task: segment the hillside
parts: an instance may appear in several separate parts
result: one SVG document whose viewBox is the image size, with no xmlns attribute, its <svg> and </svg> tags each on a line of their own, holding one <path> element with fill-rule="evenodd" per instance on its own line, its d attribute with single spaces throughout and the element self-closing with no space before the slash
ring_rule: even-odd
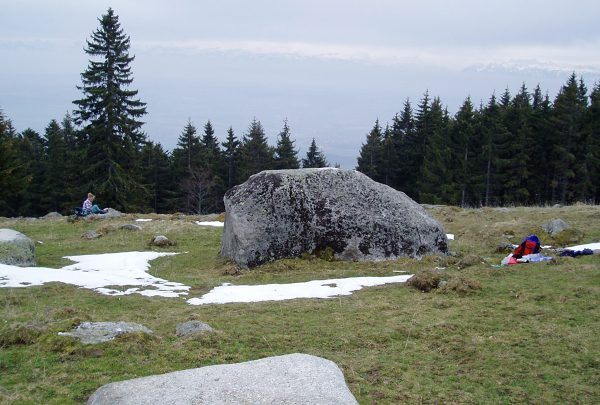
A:
<svg viewBox="0 0 600 405">
<path fill-rule="evenodd" d="M 448 206 L 429 206 L 429 210 L 456 239 L 450 242 L 451 256 L 372 263 L 337 262 L 311 256 L 275 262 L 242 272 L 218 257 L 222 229 L 197 225 L 194 221 L 214 219 L 179 215 L 133 215 L 102 221 L 69 221 L 65 218 L 39 220 L 0 218 L 0 228 L 16 229 L 37 241 L 38 266 L 60 268 L 70 263 L 64 256 L 153 250 L 182 253 L 151 261 L 150 275 L 192 287 L 187 297 L 107 296 L 88 289 L 57 283 L 21 288 L 0 288 L 0 403 L 48 403 L 63 404 L 84 402 L 98 387 L 109 382 L 215 364 L 232 363 L 298 352 L 329 358 L 340 366 L 351 390 L 360 403 L 600 403 L 600 347 L 597 336 L 600 325 L 600 264 L 598 255 L 560 259 L 556 251 L 545 249 L 544 254 L 557 257 L 549 262 L 497 268 L 506 252 L 496 250 L 500 244 L 517 243 L 530 232 L 539 235 L 543 244 L 558 247 L 600 241 L 600 206 L 577 205 L 564 207 L 524 207 L 465 209 Z M 285 283 L 360 276 L 392 276 L 405 271 L 412 274 L 437 268 L 447 287 L 425 293 L 401 283 L 365 288 L 350 295 L 332 298 L 195 306 L 186 303 L 186 298 L 199 297 L 222 283 L 243 284 Z M 57 334 L 85 321 L 124 321 L 141 323 L 155 332 L 151 335 L 133 333 L 99 345 L 86 345 Z M 212 325 L 216 333 L 180 339 L 175 333 L 176 324 L 195 319 Z M 542 223 L 559 217 L 571 225 L 571 230 L 555 240 L 540 229 Z M 176 246 L 161 248 L 148 246 L 156 234 L 166 235 Z M 120 225 L 136 223 L 143 229 L 137 232 L 118 229 Z M 92 240 L 80 238 L 88 230 L 95 230 L 103 236 Z M 465 284 L 482 288 L 471 291 L 459 288 Z M 133 222 L 141 217 L 153 221 Z"/>
</svg>

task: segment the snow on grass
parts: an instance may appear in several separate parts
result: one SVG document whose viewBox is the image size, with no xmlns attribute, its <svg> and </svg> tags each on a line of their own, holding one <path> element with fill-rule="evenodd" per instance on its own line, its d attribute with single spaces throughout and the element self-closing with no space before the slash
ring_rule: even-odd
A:
<svg viewBox="0 0 600 405">
<path fill-rule="evenodd" d="M 598 250 L 600 250 L 600 242 L 596 242 L 598 243 L 592 243 L 580 245 L 575 246 L 567 247 L 564 249 L 575 251 L 581 251 L 585 249 Z"/>
<path fill-rule="evenodd" d="M 193 298 L 186 301 L 190 304 L 194 305 L 255 302 L 264 301 L 276 301 L 300 298 L 331 298 L 337 296 L 350 294 L 365 287 L 376 286 L 391 283 L 404 283 L 413 275 L 400 275 L 387 277 L 359 277 L 339 279 L 316 280 L 306 282 L 286 284 L 248 285 L 232 285 L 227 283 L 215 288 L 200 298 Z"/>
<path fill-rule="evenodd" d="M 139 222 L 149 222 L 153 220 L 149 218 L 148 218 L 139 218 L 134 221 Z"/>
<path fill-rule="evenodd" d="M 195 221 L 196 224 L 202 226 L 224 227 L 224 222 L 216 221 Z"/>
<path fill-rule="evenodd" d="M 152 252 L 123 252 L 92 255 L 69 256 L 64 257 L 76 263 L 57 269 L 38 267 L 22 267 L 0 264 L 0 287 L 11 287 L 15 288 L 41 285 L 51 282 L 60 282 L 90 289 L 104 295 L 119 296 L 133 294 L 140 294 L 145 296 L 178 297 L 188 294 L 190 287 L 180 283 L 168 281 L 148 274 L 149 262 L 159 257 L 174 255 L 178 253 Z M 348 295 L 365 287 L 376 286 L 391 283 L 402 283 L 409 279 L 412 275 L 398 275 L 386 277 L 359 277 L 339 279 L 316 280 L 298 283 L 257 285 L 233 285 L 226 283 L 201 297 L 187 300 L 190 305 L 258 302 L 286 300 L 300 298 L 330 298 L 343 295 Z M 115 289 L 116 286 L 126 286 L 126 289 Z"/>
<path fill-rule="evenodd" d="M 453 240 L 455 239 L 455 235 L 453 234 L 446 234 L 448 240 Z"/>
<path fill-rule="evenodd" d="M 123 252 L 92 255 L 72 256 L 64 257 L 77 263 L 58 269 L 39 267 L 22 267 L 0 264 L 0 287 L 25 287 L 35 285 L 42 285 L 49 282 L 61 282 L 93 290 L 101 294 L 118 296 L 135 293 L 147 296 L 176 297 L 187 294 L 190 287 L 180 283 L 168 281 L 148 274 L 149 262 L 159 257 L 174 255 L 178 253 L 154 252 Z M 132 286 L 124 291 L 111 288 L 108 286 Z"/>
</svg>

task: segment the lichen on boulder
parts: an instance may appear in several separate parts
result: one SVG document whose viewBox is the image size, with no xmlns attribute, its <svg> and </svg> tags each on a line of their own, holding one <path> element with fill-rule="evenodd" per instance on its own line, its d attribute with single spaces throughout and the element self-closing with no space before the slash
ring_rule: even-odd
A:
<svg viewBox="0 0 600 405">
<path fill-rule="evenodd" d="M 10 265 L 22 266 L 27 267 L 36 265 L 35 246 L 33 242 L 29 237 L 15 230 L 3 228 L 5 229 L 0 229 L 0 263 Z"/>
<path fill-rule="evenodd" d="M 253 267 L 276 259 L 293 257 L 326 249 L 333 250 L 335 259 L 353 261 L 394 259 L 402 256 L 419 257 L 428 254 L 447 254 L 447 238 L 441 224 L 432 217 L 418 204 L 403 193 L 376 182 L 356 171 L 330 168 L 312 169 L 265 171 L 252 176 L 244 183 L 227 192 L 224 199 L 226 211 L 221 255 L 234 261 L 242 267 Z"/>
</svg>

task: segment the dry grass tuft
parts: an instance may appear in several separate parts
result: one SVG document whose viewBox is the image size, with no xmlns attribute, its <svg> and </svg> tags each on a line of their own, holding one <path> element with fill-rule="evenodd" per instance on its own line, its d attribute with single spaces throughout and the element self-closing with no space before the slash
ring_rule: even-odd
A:
<svg viewBox="0 0 600 405">
<path fill-rule="evenodd" d="M 452 292 L 458 293 L 460 295 L 466 295 L 478 292 L 482 289 L 482 285 L 478 280 L 470 279 L 462 277 L 454 277 L 441 285 L 440 291 L 445 293 Z"/>
<path fill-rule="evenodd" d="M 0 330 L 0 347 L 7 347 L 17 345 L 29 345 L 35 342 L 45 329 L 44 325 L 38 322 L 28 322 L 26 323 L 15 323 Z"/>
<path fill-rule="evenodd" d="M 472 266 L 481 264 L 485 262 L 482 258 L 476 255 L 467 255 L 459 260 L 456 264 L 456 266 L 460 269 L 461 269 Z"/>
<path fill-rule="evenodd" d="M 440 273 L 430 270 L 423 270 L 418 272 L 406 282 L 406 285 L 417 289 L 424 292 L 428 292 L 438 287 L 441 277 Z"/>
</svg>

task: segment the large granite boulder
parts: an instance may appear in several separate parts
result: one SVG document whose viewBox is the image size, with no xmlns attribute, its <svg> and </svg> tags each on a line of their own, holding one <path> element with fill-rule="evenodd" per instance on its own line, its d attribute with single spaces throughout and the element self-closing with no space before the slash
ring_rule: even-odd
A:
<svg viewBox="0 0 600 405">
<path fill-rule="evenodd" d="M 343 374 L 336 364 L 323 358 L 305 354 L 291 354 L 235 364 L 210 366 L 112 383 L 99 388 L 88 400 L 87 405 L 162 404 L 166 405 L 193 404 L 246 404 L 250 405 L 269 404 L 310 404 L 333 405 L 358 404 L 345 382 Z"/>
<path fill-rule="evenodd" d="M 0 229 L 0 263 L 4 264 L 28 267 L 36 265 L 35 250 L 35 246 L 33 241 L 25 235 L 15 230 L 3 228 L 5 229 Z"/>
<path fill-rule="evenodd" d="M 425 254 L 447 254 L 447 238 L 442 226 L 419 205 L 403 193 L 376 182 L 356 171 L 326 168 L 292 170 L 264 171 L 250 177 L 248 181 L 228 191 L 224 199 L 226 211 L 221 254 L 244 267 L 252 267 L 269 261 L 327 249 L 332 249 L 335 258 L 342 260 L 379 260 L 392 259 L 402 256 L 419 257 Z"/>
</svg>

